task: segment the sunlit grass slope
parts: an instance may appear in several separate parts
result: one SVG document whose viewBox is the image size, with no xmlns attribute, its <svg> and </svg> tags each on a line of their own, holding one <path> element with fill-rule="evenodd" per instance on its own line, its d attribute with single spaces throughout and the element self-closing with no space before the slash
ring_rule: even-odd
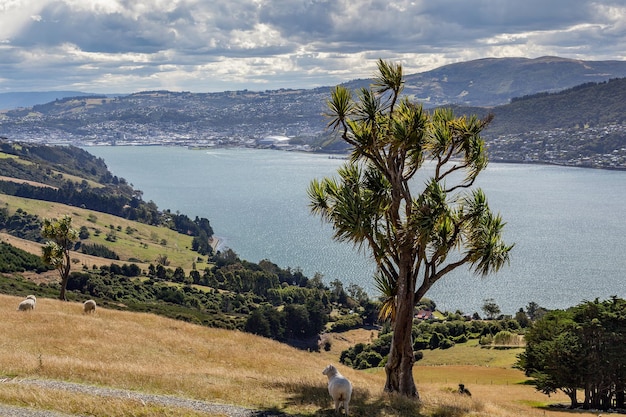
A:
<svg viewBox="0 0 626 417">
<path fill-rule="evenodd" d="M 20 209 L 31 215 L 37 215 L 41 218 L 60 218 L 65 215 L 71 216 L 73 228 L 79 229 L 85 225 L 91 236 L 82 243 L 103 245 L 116 253 L 120 258 L 119 264 L 134 262 L 140 265 L 144 266 L 150 263 L 156 264 L 156 259 L 162 255 L 166 255 L 170 263 L 169 267 L 173 269 L 179 266 L 186 270 L 190 270 L 195 261 L 197 269 L 201 270 L 207 265 L 205 256 L 203 262 L 198 261 L 199 254 L 191 250 L 192 237 L 185 235 L 164 227 L 153 226 L 90 210 L 69 206 L 63 204 L 17 197 L 0 194 L 0 206 L 8 209 L 10 214 Z M 82 256 L 78 253 L 74 253 L 72 257 L 80 260 L 79 266 L 84 265 L 90 268 L 94 265 L 110 264 L 113 260 L 107 259 L 90 259 Z M 24 249 L 36 254 L 42 254 L 38 247 Z M 113 233 L 115 238 L 112 242 L 106 240 L 108 233 Z M 17 243 L 9 242 L 17 246 Z"/>
<path fill-rule="evenodd" d="M 383 394 L 384 369 L 357 371 L 338 364 L 337 346 L 329 352 L 307 352 L 246 333 L 202 327 L 149 314 L 123 312 L 99 308 L 94 315 L 83 315 L 82 304 L 39 298 L 34 312 L 17 312 L 18 297 L 0 295 L 0 378 L 27 378 L 58 379 L 154 393 L 169 394 L 206 401 L 233 404 L 258 409 L 278 410 L 304 416 L 332 416 L 331 401 L 326 389 L 326 378 L 320 373 L 328 362 L 337 364 L 341 372 L 353 381 L 355 389 L 351 410 L 352 416 L 517 416 L 556 416 L 562 413 L 538 407 L 550 401 L 567 402 L 560 396 L 549 398 L 520 383 L 524 378 L 520 372 L 509 368 L 463 365 L 415 366 L 415 374 L 422 401 L 420 405 Z M 0 402 L 96 416 L 136 415 L 141 416 L 183 416 L 196 415 L 187 410 L 166 410 L 129 399 L 104 400 L 85 394 L 68 394 L 62 402 L 57 391 L 0 383 Z M 473 395 L 470 399 L 453 394 L 459 382 L 465 382 Z M 340 338 L 345 342 L 352 336 L 347 333 Z"/>
</svg>

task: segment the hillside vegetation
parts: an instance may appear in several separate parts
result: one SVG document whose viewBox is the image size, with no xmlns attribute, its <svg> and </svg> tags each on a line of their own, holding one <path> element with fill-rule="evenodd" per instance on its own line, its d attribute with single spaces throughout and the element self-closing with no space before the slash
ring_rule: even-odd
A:
<svg viewBox="0 0 626 417">
<path fill-rule="evenodd" d="M 192 237 L 161 226 L 150 225 L 126 219 L 113 215 L 57 203 L 5 195 L 0 194 L 0 200 L 1 208 L 6 208 L 11 215 L 19 211 L 25 216 L 30 215 L 39 218 L 60 218 L 66 214 L 71 216 L 73 226 L 77 229 L 85 228 L 89 232 L 89 237 L 81 241 L 83 245 L 93 244 L 106 246 L 119 257 L 118 261 L 129 263 L 136 263 L 144 267 L 151 263 L 155 263 L 160 255 L 166 256 L 172 268 L 181 267 L 187 270 L 191 270 L 192 264 L 201 269 L 208 265 L 206 258 L 191 250 Z M 112 259 L 101 258 L 97 260 L 92 258 L 82 258 L 80 249 L 73 251 L 72 257 L 80 260 L 76 266 L 80 268 L 86 267 L 91 269 L 94 265 L 98 266 L 111 263 Z M 33 234 L 38 233 L 36 228 Z"/>
<path fill-rule="evenodd" d="M 616 124 L 620 125 L 626 123 L 626 78 L 621 78 L 599 83 L 588 83 L 556 93 L 542 93 L 525 96 L 515 99 L 509 104 L 489 109 L 495 117 L 493 122 L 486 131 L 486 137 L 494 137 L 506 134 L 558 129 L 594 127 Z M 472 108 L 462 113 L 468 114 L 478 109 Z"/>
<path fill-rule="evenodd" d="M 329 363 L 337 363 L 338 351 L 308 352 L 250 334 L 209 328 L 142 313 L 131 313 L 99 308 L 94 315 L 83 315 L 81 304 L 47 299 L 38 299 L 36 310 L 27 313 L 15 311 L 19 297 L 0 295 L 0 334 L 11 335 L 0 343 L 0 380 L 0 402 L 74 414 L 100 416 L 179 416 L 202 415 L 183 408 L 165 408 L 127 398 L 102 399 L 86 390 L 81 393 L 66 394 L 58 390 L 30 385 L 26 388 L 18 384 L 21 379 L 61 380 L 156 394 L 169 394 L 185 398 L 229 404 L 302 416 L 332 416 L 331 401 L 326 389 L 326 379 L 320 372 Z M 384 372 L 382 368 L 359 372 L 339 365 L 341 372 L 352 380 L 356 390 L 351 405 L 352 416 L 448 416 L 501 417 L 514 415 L 555 417 L 563 414 L 543 407 L 549 403 L 565 401 L 561 394 L 548 398 L 524 383 L 524 374 L 507 366 L 490 366 L 483 360 L 450 365 L 440 356 L 437 366 L 416 366 L 414 370 L 422 397 L 421 405 L 383 394 Z M 511 351 L 489 351 L 493 356 L 510 359 L 492 359 L 494 363 L 511 361 Z M 472 392 L 471 398 L 454 395 L 458 383 L 464 383 Z M 348 331 L 340 336 L 355 343 L 363 336 Z M 458 355 L 455 347 L 444 352 L 452 358 Z M 477 346 L 457 349 L 482 350 Z M 592 413 L 576 413 L 582 417 Z"/>
</svg>

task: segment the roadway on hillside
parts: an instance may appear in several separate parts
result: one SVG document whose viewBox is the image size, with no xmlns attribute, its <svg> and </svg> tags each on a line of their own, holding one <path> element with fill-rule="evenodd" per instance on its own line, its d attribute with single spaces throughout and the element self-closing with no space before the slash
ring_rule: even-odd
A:
<svg viewBox="0 0 626 417">
<path fill-rule="evenodd" d="M 282 412 L 253 410 L 246 408 L 232 405 L 213 403 L 205 401 L 190 399 L 168 395 L 148 394 L 135 391 L 68 382 L 58 380 L 7 378 L 0 378 L 0 384 L 11 384 L 34 387 L 40 389 L 55 390 L 93 396 L 102 397 L 105 402 L 107 398 L 120 398 L 137 401 L 142 404 L 155 404 L 167 407 L 186 409 L 201 413 L 205 413 L 209 416 L 216 415 L 234 417 L 290 417 Z M 57 412 L 26 407 L 13 406 L 0 404 L 0 415 L 4 417 L 74 417 L 74 414 L 65 414 Z"/>
</svg>

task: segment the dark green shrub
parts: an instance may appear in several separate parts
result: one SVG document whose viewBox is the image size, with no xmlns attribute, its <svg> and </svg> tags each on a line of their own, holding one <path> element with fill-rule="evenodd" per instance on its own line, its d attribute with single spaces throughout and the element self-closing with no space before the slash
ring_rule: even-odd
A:
<svg viewBox="0 0 626 417">
<path fill-rule="evenodd" d="M 339 332 L 347 331 L 348 330 L 361 327 L 363 324 L 363 319 L 357 314 L 352 314 L 347 316 L 343 316 L 338 320 L 336 322 L 332 323 L 330 327 L 330 331 Z"/>
<path fill-rule="evenodd" d="M 366 369 L 376 367 L 380 364 L 383 358 L 381 355 L 373 351 L 369 350 L 363 352 L 356 357 L 355 362 L 357 369 Z"/>
<path fill-rule="evenodd" d="M 454 342 L 448 338 L 446 338 L 442 340 L 441 341 L 439 344 L 439 348 L 443 350 L 446 349 L 450 348 L 454 346 Z"/>
<path fill-rule="evenodd" d="M 89 255 L 110 259 L 119 260 L 119 256 L 113 251 L 106 246 L 98 244 L 82 244 L 80 249 L 82 253 Z"/>
<path fill-rule="evenodd" d="M 439 348 L 439 346 L 441 342 L 444 338 L 441 334 L 437 333 L 433 333 L 429 341 L 429 349 L 433 350 Z"/>
</svg>

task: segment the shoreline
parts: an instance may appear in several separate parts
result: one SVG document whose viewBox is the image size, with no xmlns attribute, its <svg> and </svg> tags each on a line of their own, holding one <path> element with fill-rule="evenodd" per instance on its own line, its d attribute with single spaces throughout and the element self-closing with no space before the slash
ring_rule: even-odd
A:
<svg viewBox="0 0 626 417">
<path fill-rule="evenodd" d="M 224 243 L 224 239 L 223 239 L 218 236 L 212 236 L 209 240 L 209 244 L 211 247 L 214 253 L 218 253 L 216 252 L 221 249 L 221 248 Z"/>
</svg>

